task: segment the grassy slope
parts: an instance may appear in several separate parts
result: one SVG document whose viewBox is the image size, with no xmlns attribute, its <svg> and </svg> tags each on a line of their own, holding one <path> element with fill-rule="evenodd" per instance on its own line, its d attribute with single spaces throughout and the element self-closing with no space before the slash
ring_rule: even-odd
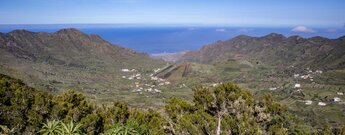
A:
<svg viewBox="0 0 345 135">
<path fill-rule="evenodd" d="M 333 126 L 338 126 L 345 123 L 345 107 L 337 102 L 332 102 L 331 99 L 335 97 L 339 97 L 345 102 L 345 96 L 337 95 L 337 92 L 341 91 L 345 92 L 345 80 L 343 77 L 344 70 L 331 70 L 321 74 L 313 73 L 312 75 L 315 80 L 311 81 L 308 79 L 294 78 L 293 75 L 298 73 L 301 74 L 309 74 L 307 69 L 292 67 L 278 68 L 267 65 L 259 64 L 243 59 L 239 59 L 211 65 L 206 64 L 192 63 L 191 72 L 185 77 L 181 77 L 182 71 L 178 69 L 173 72 L 168 79 L 172 79 L 176 81 L 176 78 L 180 78 L 179 83 L 185 83 L 191 86 L 200 83 L 205 84 L 211 87 L 214 83 L 232 81 L 239 85 L 241 88 L 248 89 L 254 92 L 256 96 L 267 94 L 272 94 L 275 100 L 288 106 L 291 112 L 293 112 L 307 121 L 309 121 L 314 125 L 321 126 L 326 123 L 332 123 Z M 296 83 L 300 83 L 302 85 L 301 89 L 303 94 L 296 92 L 297 89 L 293 88 Z M 304 100 L 313 100 L 313 105 L 305 105 Z M 322 101 L 327 103 L 327 106 L 318 106 L 317 103 Z M 276 86 L 277 90 L 271 91 L 268 89 Z M 185 93 L 189 93 L 190 89 Z"/>
<path fill-rule="evenodd" d="M 95 35 L 86 35 L 75 29 L 65 29 L 54 33 L 35 33 L 23 30 L 19 30 L 4 34 L 0 33 L 0 73 L 21 79 L 26 83 L 33 87 L 48 90 L 57 93 L 67 89 L 75 89 L 85 93 L 95 100 L 104 102 L 113 101 L 118 99 L 134 103 L 137 103 L 134 100 L 142 97 L 131 93 L 132 88 L 130 87 L 134 82 L 120 78 L 127 73 L 120 72 L 122 68 L 135 69 L 140 73 L 144 75 L 148 74 L 156 68 L 164 66 L 164 62 L 151 59 L 148 55 L 135 52 L 109 43 Z M 148 103 L 153 105 L 153 102 Z"/>
</svg>

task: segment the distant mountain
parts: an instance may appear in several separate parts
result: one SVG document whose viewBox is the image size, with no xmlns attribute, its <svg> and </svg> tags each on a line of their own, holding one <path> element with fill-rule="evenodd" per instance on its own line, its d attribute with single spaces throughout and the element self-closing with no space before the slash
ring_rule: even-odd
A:
<svg viewBox="0 0 345 135">
<path fill-rule="evenodd" d="M 89 91 L 95 91 L 100 89 L 109 91 L 109 89 L 121 90 L 126 86 L 120 85 L 124 82 L 118 81 L 121 77 L 121 68 L 136 69 L 142 72 L 147 71 L 162 65 L 162 61 L 154 60 L 150 58 L 148 54 L 140 53 L 115 45 L 108 42 L 96 35 L 88 35 L 83 33 L 76 29 L 63 29 L 53 33 L 37 32 L 32 32 L 24 30 L 17 30 L 7 33 L 0 33 L 0 72 L 12 76 L 22 79 L 33 86 L 41 87 L 56 90 L 63 88 L 73 88 L 77 87 Z"/>
<path fill-rule="evenodd" d="M 252 37 L 244 35 L 238 36 L 226 41 L 221 41 L 205 46 L 197 51 L 186 53 L 181 60 L 188 61 L 200 62 L 202 63 L 213 64 L 221 62 L 231 61 L 241 59 L 245 59 L 256 64 L 264 64 L 272 66 L 289 66 L 312 67 L 310 68 L 316 67 L 324 69 L 334 69 L 345 68 L 345 36 L 335 39 L 330 39 L 322 37 L 302 38 L 304 37 L 296 36 L 286 37 L 280 34 L 272 33 L 262 37 Z"/>
</svg>

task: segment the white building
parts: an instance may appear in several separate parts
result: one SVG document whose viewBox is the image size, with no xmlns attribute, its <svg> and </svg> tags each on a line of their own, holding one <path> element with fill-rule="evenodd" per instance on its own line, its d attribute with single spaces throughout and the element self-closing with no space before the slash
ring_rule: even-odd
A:
<svg viewBox="0 0 345 135">
<path fill-rule="evenodd" d="M 311 105 L 313 101 L 309 100 L 306 100 L 305 103 L 307 105 Z"/>
<path fill-rule="evenodd" d="M 321 106 L 326 106 L 326 103 L 322 102 L 319 102 L 318 105 Z"/>
<path fill-rule="evenodd" d="M 273 91 L 277 89 L 276 87 L 271 87 L 273 88 L 269 88 L 269 90 Z"/>
<path fill-rule="evenodd" d="M 338 97 L 334 97 L 333 100 L 335 102 L 340 102 L 342 100 Z"/>
<path fill-rule="evenodd" d="M 151 80 L 158 80 L 158 78 L 156 77 L 151 77 Z"/>
<path fill-rule="evenodd" d="M 152 90 L 152 88 L 147 88 L 149 89 L 145 90 L 151 92 Z"/>
<path fill-rule="evenodd" d="M 128 69 L 123 69 L 120 71 L 125 72 L 130 72 L 130 70 Z"/>
<path fill-rule="evenodd" d="M 296 84 L 295 83 L 294 88 L 300 88 L 301 86 L 301 84 Z"/>
<path fill-rule="evenodd" d="M 337 92 L 337 95 L 344 95 L 344 93 L 342 92 Z"/>
<path fill-rule="evenodd" d="M 299 74 L 294 74 L 294 78 L 296 78 L 300 76 Z"/>
<path fill-rule="evenodd" d="M 161 90 L 155 89 L 153 90 L 156 91 L 154 92 L 161 93 Z"/>
</svg>

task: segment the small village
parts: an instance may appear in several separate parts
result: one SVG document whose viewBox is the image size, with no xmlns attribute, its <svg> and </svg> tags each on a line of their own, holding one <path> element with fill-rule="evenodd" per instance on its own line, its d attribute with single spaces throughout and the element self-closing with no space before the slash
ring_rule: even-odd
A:
<svg viewBox="0 0 345 135">
<path fill-rule="evenodd" d="M 153 69 L 153 73 L 149 74 L 143 74 L 139 72 L 135 69 L 121 69 L 121 70 L 125 75 L 122 76 L 122 79 L 125 79 L 131 82 L 132 83 L 130 91 L 134 93 L 143 94 L 144 92 L 154 94 L 158 94 L 163 92 L 161 88 L 169 86 L 173 85 L 172 84 L 172 83 L 164 79 L 160 78 L 154 75 L 156 74 L 162 70 L 161 68 L 156 68 L 158 69 Z M 186 84 L 181 84 L 177 87 L 180 88 L 187 87 Z"/>
<path fill-rule="evenodd" d="M 295 83 L 289 88 L 287 89 L 292 89 L 292 92 L 290 92 L 290 96 L 291 95 L 298 93 L 304 95 L 303 91 L 304 91 L 302 83 L 307 84 L 315 84 L 314 80 L 314 76 L 319 75 L 320 75 L 324 72 L 320 70 L 317 70 L 313 71 L 309 68 L 304 69 L 304 73 L 298 73 L 294 74 L 292 78 Z M 312 105 L 314 104 L 320 106 L 326 106 L 329 104 L 335 103 L 338 104 L 345 105 L 345 102 L 340 98 L 344 96 L 344 92 L 342 91 L 338 91 L 334 93 L 333 92 L 331 99 L 331 100 L 326 101 L 322 101 L 314 100 L 314 101 L 310 99 L 304 100 L 300 100 L 300 102 L 302 102 L 306 105 Z M 270 87 L 269 90 L 271 91 L 275 91 L 282 88 L 272 87 Z"/>
</svg>

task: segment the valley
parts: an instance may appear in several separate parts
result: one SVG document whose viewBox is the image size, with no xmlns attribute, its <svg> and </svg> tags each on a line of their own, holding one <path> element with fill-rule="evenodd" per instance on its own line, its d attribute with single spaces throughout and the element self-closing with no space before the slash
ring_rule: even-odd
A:
<svg viewBox="0 0 345 135">
<path fill-rule="evenodd" d="M 0 135 L 345 135 L 345 0 L 214 0 L 46 0 L 0 0 Z"/>
<path fill-rule="evenodd" d="M 1 33 L 0 43 L 1 58 L 0 73 L 19 78 L 30 86 L 57 94 L 62 93 L 67 90 L 72 89 L 83 93 L 89 100 L 98 104 L 111 104 L 117 100 L 127 103 L 131 106 L 138 108 L 146 108 L 161 109 L 171 97 L 174 97 L 192 102 L 193 89 L 201 85 L 212 88 L 230 81 L 236 83 L 239 87 L 251 91 L 255 97 L 261 97 L 269 94 L 278 102 L 287 106 L 292 113 L 309 122 L 313 126 L 317 127 L 329 123 L 336 127 L 345 124 L 345 98 L 344 94 L 345 90 L 345 58 L 345 41 L 343 36 L 337 39 L 328 39 L 320 37 L 315 37 L 306 39 L 298 36 L 285 37 L 274 33 L 261 37 L 252 37 L 241 35 L 232 39 L 218 42 L 205 46 L 197 51 L 151 56 L 111 44 L 96 35 L 87 35 L 75 29 L 64 29 L 54 33 L 38 33 L 22 30 L 18 30 L 8 33 Z"/>
</svg>

